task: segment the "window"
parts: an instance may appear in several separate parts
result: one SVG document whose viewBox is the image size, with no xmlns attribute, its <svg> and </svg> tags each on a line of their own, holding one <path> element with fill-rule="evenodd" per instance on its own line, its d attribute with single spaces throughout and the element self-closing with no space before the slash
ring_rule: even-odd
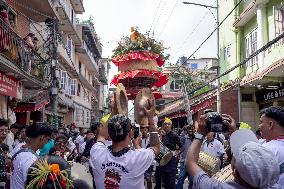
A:
<svg viewBox="0 0 284 189">
<path fill-rule="evenodd" d="M 66 89 L 67 81 L 67 72 L 66 71 L 62 71 L 61 69 L 61 77 L 60 84 L 60 88 L 64 90 Z"/>
<path fill-rule="evenodd" d="M 246 58 L 247 58 L 252 54 L 257 51 L 257 29 L 254 30 L 246 36 L 245 40 L 246 50 L 245 55 L 246 53 Z M 255 56 L 246 63 L 247 66 L 252 66 L 256 64 L 257 64 L 258 60 L 258 56 Z"/>
<path fill-rule="evenodd" d="M 79 85 L 78 83 L 77 96 L 79 96 L 80 98 L 81 88 L 80 83 Z"/>
<path fill-rule="evenodd" d="M 75 91 L 76 85 L 76 81 L 77 80 L 73 79 L 71 81 L 71 91 L 70 95 L 74 96 L 75 94 L 75 93 L 76 89 Z"/>
<path fill-rule="evenodd" d="M 191 69 L 193 70 L 197 70 L 198 68 L 198 64 L 196 63 L 191 63 Z"/>
<path fill-rule="evenodd" d="M 275 23 L 275 37 L 276 37 L 283 33 L 284 31 L 284 5 L 283 7 L 277 8 L 275 8 L 275 13 L 274 17 Z"/>
<path fill-rule="evenodd" d="M 72 40 L 70 36 L 67 36 L 67 52 L 70 58 L 71 57 L 72 58 L 73 45 Z"/>
<path fill-rule="evenodd" d="M 181 90 L 181 81 L 179 80 L 175 80 L 177 81 L 172 81 L 171 85 L 170 86 L 170 90 L 172 91 Z"/>
<path fill-rule="evenodd" d="M 71 77 L 70 79 L 69 75 L 67 75 L 67 84 L 66 93 L 69 95 L 71 95 Z"/>
<path fill-rule="evenodd" d="M 227 58 L 231 57 L 231 44 L 228 45 L 228 46 L 224 48 L 224 60 L 229 59 Z"/>
<path fill-rule="evenodd" d="M 81 75 L 81 71 L 82 65 L 80 61 L 79 60 L 79 72 Z"/>
</svg>

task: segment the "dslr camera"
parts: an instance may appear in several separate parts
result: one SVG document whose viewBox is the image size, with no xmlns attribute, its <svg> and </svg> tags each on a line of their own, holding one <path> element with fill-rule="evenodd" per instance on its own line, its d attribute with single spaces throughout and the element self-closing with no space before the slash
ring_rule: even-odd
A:
<svg viewBox="0 0 284 189">
<path fill-rule="evenodd" d="M 214 112 L 213 110 L 205 110 L 204 113 L 207 114 L 207 119 L 206 126 L 209 132 L 228 132 L 229 130 L 229 128 L 226 122 L 230 122 L 230 120 L 226 118 L 221 116 L 218 112 Z"/>
</svg>

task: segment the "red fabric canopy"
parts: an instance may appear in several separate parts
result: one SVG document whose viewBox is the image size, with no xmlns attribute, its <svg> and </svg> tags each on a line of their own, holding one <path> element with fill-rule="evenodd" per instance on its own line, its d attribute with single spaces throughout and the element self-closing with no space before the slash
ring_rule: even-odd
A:
<svg viewBox="0 0 284 189">
<path fill-rule="evenodd" d="M 165 62 L 160 56 L 160 55 L 152 53 L 153 52 L 145 51 L 139 51 L 135 52 L 129 52 L 128 54 L 117 56 L 113 58 L 112 57 L 112 61 L 116 66 L 120 65 L 118 64 L 124 62 L 131 60 L 155 60 L 157 61 L 157 65 L 161 67 Z"/>
<path fill-rule="evenodd" d="M 48 99 L 43 100 L 42 102 L 38 103 L 21 103 L 23 102 L 18 103 L 17 107 L 14 110 L 14 112 L 31 112 L 36 111 L 40 109 L 48 104 L 49 104 L 50 100 Z"/>
<path fill-rule="evenodd" d="M 157 87 L 161 87 L 167 83 L 169 79 L 168 78 L 165 74 L 162 73 L 157 71 L 145 70 L 133 70 L 135 71 L 130 71 L 121 73 L 118 75 L 114 76 L 110 84 L 114 84 L 116 87 L 116 85 L 121 82 L 119 81 L 128 78 L 142 77 L 149 76 L 157 77 L 158 79 L 158 81 L 154 83 L 152 87 L 154 86 Z"/>
</svg>

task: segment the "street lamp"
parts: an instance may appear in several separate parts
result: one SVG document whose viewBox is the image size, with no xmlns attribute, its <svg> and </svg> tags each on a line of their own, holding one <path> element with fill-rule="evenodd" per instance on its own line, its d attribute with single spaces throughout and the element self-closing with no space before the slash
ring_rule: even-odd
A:
<svg viewBox="0 0 284 189">
<path fill-rule="evenodd" d="M 191 5 L 204 7 L 210 10 L 210 11 L 214 18 L 216 22 L 217 28 L 217 61 L 217 76 L 219 76 L 220 72 L 220 58 L 219 41 L 219 12 L 218 5 L 219 7 L 218 0 L 217 1 L 217 6 L 212 6 L 203 4 L 188 2 L 183 2 L 183 4 L 186 4 Z M 220 78 L 218 78 L 217 81 L 217 112 L 221 113 L 221 93 L 220 82 Z M 211 11 L 211 9 L 215 9 L 217 12 L 217 19 Z"/>
</svg>

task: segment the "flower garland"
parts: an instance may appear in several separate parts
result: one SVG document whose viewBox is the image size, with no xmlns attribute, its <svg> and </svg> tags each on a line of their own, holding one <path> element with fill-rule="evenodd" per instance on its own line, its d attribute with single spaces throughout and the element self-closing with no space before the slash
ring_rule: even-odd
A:
<svg viewBox="0 0 284 189">
<path fill-rule="evenodd" d="M 156 59 L 155 56 L 159 56 L 161 60 L 166 60 L 169 58 L 169 54 L 166 54 L 165 51 L 168 48 L 165 48 L 162 42 L 158 41 L 151 37 L 149 31 L 144 34 L 142 34 L 132 28 L 132 30 L 133 34 L 129 37 L 127 36 L 122 38 L 120 42 L 118 42 L 118 46 L 113 50 L 113 54 L 112 59 L 118 61 L 116 57 L 118 57 L 123 58 L 123 57 L 127 58 L 129 53 L 142 52 L 148 51 L 146 52 L 151 52 L 154 59 Z"/>
<path fill-rule="evenodd" d="M 66 170 L 60 170 L 59 164 L 48 164 L 47 159 L 42 159 L 37 162 L 35 167 L 31 167 L 32 171 L 29 175 L 33 177 L 33 178 L 26 187 L 26 189 L 30 189 L 39 188 L 43 187 L 46 183 L 48 179 L 52 181 L 55 189 L 57 185 L 57 183 L 60 188 L 61 189 L 72 189 L 73 187 L 72 181 L 68 178 L 68 174 Z"/>
</svg>

